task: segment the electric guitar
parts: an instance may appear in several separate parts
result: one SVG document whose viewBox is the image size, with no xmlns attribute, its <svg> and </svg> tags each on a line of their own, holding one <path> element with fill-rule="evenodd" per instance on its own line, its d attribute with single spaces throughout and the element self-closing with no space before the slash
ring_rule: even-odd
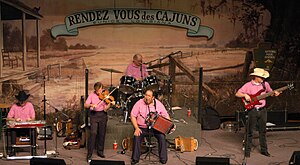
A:
<svg viewBox="0 0 300 165">
<path fill-rule="evenodd" d="M 247 111 L 249 111 L 253 109 L 255 105 L 260 105 L 262 104 L 258 101 L 261 100 L 273 95 L 275 92 L 276 91 L 281 92 L 287 89 L 291 90 L 292 88 L 293 90 L 294 86 L 292 83 L 286 86 L 282 87 L 272 91 L 273 92 L 266 93 L 261 95 L 261 93 L 265 91 L 264 89 L 263 89 L 259 91 L 255 94 L 253 95 L 249 95 L 251 99 L 250 101 L 246 101 L 246 100 L 243 96 L 242 101 L 243 102 L 245 109 L 246 107 Z"/>
</svg>

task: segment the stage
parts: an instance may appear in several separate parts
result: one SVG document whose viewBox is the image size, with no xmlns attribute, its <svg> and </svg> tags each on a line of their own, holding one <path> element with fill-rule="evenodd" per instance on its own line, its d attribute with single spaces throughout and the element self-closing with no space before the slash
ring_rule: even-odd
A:
<svg viewBox="0 0 300 165">
<path fill-rule="evenodd" d="M 191 165 L 196 163 L 196 157 L 203 157 L 230 158 L 230 165 L 238 165 L 244 162 L 248 165 L 253 165 L 264 164 L 268 165 L 283 164 L 288 164 L 289 161 L 294 151 L 300 150 L 300 142 L 297 140 L 300 135 L 300 130 L 280 131 L 275 131 L 267 132 L 267 139 L 269 150 L 271 157 L 262 156 L 259 152 L 258 134 L 255 132 L 253 142 L 255 147 L 252 150 L 250 158 L 243 160 L 243 154 L 242 145 L 244 134 L 244 128 L 241 128 L 239 131 L 235 132 L 226 131 L 222 129 L 212 130 L 202 130 L 193 113 L 189 119 L 187 116 L 186 109 L 174 111 L 173 119 L 178 120 L 176 131 L 172 134 L 167 136 L 168 141 L 173 141 L 178 135 L 188 137 L 192 136 L 198 139 L 199 145 L 197 150 L 193 152 L 185 152 L 175 151 L 174 147 L 168 147 L 168 164 L 185 165 Z M 112 112 L 109 119 L 106 138 L 105 149 L 105 159 L 98 157 L 95 151 L 92 157 L 93 160 L 114 160 L 123 161 L 127 164 L 130 164 L 131 158 L 131 151 L 128 150 L 122 154 L 121 144 L 121 140 L 126 137 L 132 135 L 133 129 L 130 122 L 124 123 L 123 117 Z M 67 165 L 76 165 L 87 164 L 86 159 L 87 150 L 84 148 L 68 150 L 62 147 L 64 137 L 58 137 L 57 149 L 58 153 L 57 155 L 48 155 L 48 158 L 59 159 L 63 159 Z M 152 154 L 150 157 L 150 163 L 149 161 L 149 157 L 145 158 L 145 155 L 142 155 L 139 164 L 143 165 L 148 164 L 160 164 L 158 158 Z M 29 160 L 5 160 L 4 158 L 0 160 L 0 164 L 29 164 Z M 37 155 L 44 155 L 44 140 L 38 140 Z M 47 140 L 47 151 L 55 151 L 55 137 L 51 140 Z M 116 139 L 118 146 L 117 150 L 113 150 L 113 143 Z M 17 156 L 25 155 L 30 153 L 24 152 L 18 152 Z M 3 147 L 1 142 L 1 152 L 3 152 Z M 154 152 L 157 152 L 157 148 L 154 148 Z"/>
</svg>

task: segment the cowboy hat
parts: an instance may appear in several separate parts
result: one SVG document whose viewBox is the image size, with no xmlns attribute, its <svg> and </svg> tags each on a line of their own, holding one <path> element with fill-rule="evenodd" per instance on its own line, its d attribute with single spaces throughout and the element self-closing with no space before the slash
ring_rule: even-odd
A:
<svg viewBox="0 0 300 165">
<path fill-rule="evenodd" d="M 20 101 L 24 101 L 27 100 L 30 95 L 31 94 L 26 94 L 26 92 L 22 90 L 23 91 L 19 91 L 18 95 L 15 95 L 16 99 Z"/>
<path fill-rule="evenodd" d="M 250 74 L 250 76 L 256 76 L 260 77 L 265 78 L 265 79 L 269 77 L 269 72 L 261 68 L 255 68 L 253 73 Z"/>
</svg>

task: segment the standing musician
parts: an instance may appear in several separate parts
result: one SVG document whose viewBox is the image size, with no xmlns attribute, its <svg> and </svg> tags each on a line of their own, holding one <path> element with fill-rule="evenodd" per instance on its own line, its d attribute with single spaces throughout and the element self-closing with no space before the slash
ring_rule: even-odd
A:
<svg viewBox="0 0 300 165">
<path fill-rule="evenodd" d="M 10 110 L 7 116 L 7 121 L 11 121 L 22 122 L 31 121 L 35 120 L 35 111 L 32 103 L 27 101 L 28 97 L 29 99 L 30 94 L 26 94 L 26 92 L 22 90 L 14 97 L 17 99 L 17 102 L 11 106 Z M 29 129 L 23 128 L 21 129 L 12 129 L 11 140 L 12 145 L 16 144 L 16 136 L 29 136 Z M 11 155 L 15 155 L 14 149 L 13 151 L 12 149 Z"/>
<path fill-rule="evenodd" d="M 140 148 L 143 138 L 150 133 L 150 129 L 147 125 L 146 117 L 147 118 L 150 112 L 157 112 L 157 114 L 168 119 L 170 119 L 170 118 L 163 104 L 158 100 L 154 98 L 152 90 L 146 90 L 144 98 L 137 101 L 133 108 L 131 112 L 131 121 L 135 130 L 134 133 L 133 145 L 132 160 L 131 164 L 135 164 L 139 162 L 140 157 L 141 153 Z M 151 132 L 153 131 L 154 136 L 155 136 L 159 143 L 159 157 L 160 161 L 162 164 L 166 164 L 168 159 L 167 156 L 167 147 L 166 138 L 164 134 L 157 131 L 152 128 Z"/>
<path fill-rule="evenodd" d="M 131 76 L 135 78 L 136 80 L 140 81 L 144 80 L 142 79 L 146 77 L 149 75 L 147 71 L 145 70 L 147 69 L 145 65 L 143 64 L 142 55 L 140 54 L 136 54 L 133 56 L 133 60 L 131 64 L 129 64 L 126 70 L 125 75 L 127 76 Z"/>
<path fill-rule="evenodd" d="M 104 149 L 106 130 L 107 123 L 108 119 L 107 115 L 107 111 L 114 102 L 107 103 L 105 100 L 107 98 L 102 98 L 102 101 L 100 95 L 102 96 L 102 93 L 104 93 L 103 84 L 100 82 L 96 82 L 94 85 L 94 92 L 90 93 L 84 105 L 85 108 L 89 108 L 90 110 L 90 114 L 91 130 L 90 135 L 88 141 L 88 146 L 87 161 L 90 161 L 92 156 L 93 150 L 95 147 L 95 143 L 96 143 L 97 155 L 102 158 L 105 158 L 104 152 L 103 154 Z M 96 137 L 97 137 L 97 141 L 96 142 Z"/>
<path fill-rule="evenodd" d="M 262 103 L 259 105 L 255 105 L 253 109 L 248 111 L 248 116 L 247 131 L 245 149 L 245 157 L 250 157 L 251 146 L 252 144 L 253 131 L 258 125 L 259 137 L 261 154 L 270 157 L 270 153 L 268 151 L 266 139 L 266 129 L 267 115 L 267 111 L 265 107 L 266 103 L 266 99 L 263 99 L 258 102 Z M 251 81 L 250 81 L 245 84 L 237 91 L 236 96 L 236 97 L 245 98 L 246 101 L 250 101 L 251 99 L 252 98 L 248 95 L 254 95 L 260 91 L 260 90 L 264 90 L 261 94 L 267 93 L 273 91 L 268 82 L 264 80 L 269 77 L 269 72 L 261 68 L 255 68 L 253 73 L 250 74 L 250 76 L 253 76 Z M 280 94 L 278 91 L 274 91 L 274 95 L 277 96 Z"/>
</svg>

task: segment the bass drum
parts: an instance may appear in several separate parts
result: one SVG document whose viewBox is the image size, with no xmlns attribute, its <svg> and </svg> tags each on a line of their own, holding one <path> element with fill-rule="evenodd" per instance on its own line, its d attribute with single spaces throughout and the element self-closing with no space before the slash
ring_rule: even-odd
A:
<svg viewBox="0 0 300 165">
<path fill-rule="evenodd" d="M 144 98 L 144 97 L 143 93 L 139 92 L 137 93 L 132 94 L 130 97 L 129 96 L 126 102 L 126 106 L 128 110 L 129 114 L 130 114 L 133 107 L 136 102 L 143 98 Z"/>
</svg>

